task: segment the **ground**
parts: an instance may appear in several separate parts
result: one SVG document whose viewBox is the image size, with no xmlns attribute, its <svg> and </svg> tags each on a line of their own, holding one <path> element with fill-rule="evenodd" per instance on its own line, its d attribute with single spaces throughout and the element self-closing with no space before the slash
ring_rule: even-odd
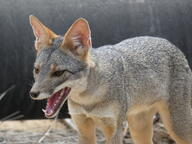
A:
<svg viewBox="0 0 192 144">
<path fill-rule="evenodd" d="M 77 132 L 69 126 L 69 124 L 64 120 L 27 120 L 21 121 L 8 121 L 0 122 L 0 144 L 35 144 L 39 143 L 48 144 L 77 144 Z M 163 127 L 162 123 L 157 121 L 154 125 L 154 144 L 175 144 L 170 138 Z M 128 131 L 126 135 L 124 138 L 124 144 L 133 144 L 132 140 L 131 140 L 129 132 Z M 97 134 L 98 140 L 98 144 L 104 144 L 104 138 L 100 132 L 98 130 Z M 66 121 L 70 122 L 70 118 Z"/>
</svg>

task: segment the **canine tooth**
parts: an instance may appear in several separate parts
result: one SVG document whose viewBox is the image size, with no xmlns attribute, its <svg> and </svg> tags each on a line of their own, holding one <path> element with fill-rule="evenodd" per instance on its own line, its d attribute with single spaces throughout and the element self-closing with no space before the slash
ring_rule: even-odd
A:
<svg viewBox="0 0 192 144">
<path fill-rule="evenodd" d="M 45 113 L 47 111 L 44 109 L 41 110 Z"/>
<path fill-rule="evenodd" d="M 62 91 L 59 96 L 60 98 L 64 93 L 64 91 Z"/>
</svg>

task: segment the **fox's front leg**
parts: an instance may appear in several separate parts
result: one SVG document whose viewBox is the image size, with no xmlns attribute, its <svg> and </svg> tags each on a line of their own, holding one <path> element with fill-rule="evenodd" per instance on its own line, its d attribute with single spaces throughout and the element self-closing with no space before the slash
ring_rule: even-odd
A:
<svg viewBox="0 0 192 144">
<path fill-rule="evenodd" d="M 114 125 L 104 125 L 103 127 L 102 125 L 102 130 L 104 134 L 106 140 L 105 144 L 122 144 L 123 142 L 123 128 L 122 126 L 118 126 L 118 127 Z"/>
<path fill-rule="evenodd" d="M 96 138 L 95 129 L 95 125 L 92 119 L 85 116 L 86 115 L 80 114 L 82 115 L 71 115 L 73 121 L 76 125 L 78 130 L 79 136 L 79 144 L 96 144 Z"/>
<path fill-rule="evenodd" d="M 124 127 L 118 126 L 116 129 L 114 134 L 109 144 L 123 144 L 123 128 Z"/>
</svg>

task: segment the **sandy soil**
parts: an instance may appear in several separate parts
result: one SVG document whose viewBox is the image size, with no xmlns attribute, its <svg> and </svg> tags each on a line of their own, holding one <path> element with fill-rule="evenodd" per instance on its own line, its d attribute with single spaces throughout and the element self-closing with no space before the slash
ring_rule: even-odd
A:
<svg viewBox="0 0 192 144">
<path fill-rule="evenodd" d="M 10 121 L 0 122 L 0 144 L 35 144 L 39 143 L 48 144 L 77 144 L 77 132 L 73 129 L 63 120 L 57 120 L 55 123 L 54 120 L 27 120 L 23 121 Z M 169 137 L 165 130 L 160 122 L 157 122 L 154 126 L 154 144 L 175 144 Z M 132 140 L 131 140 L 129 132 L 127 132 L 125 137 L 124 138 L 124 144 L 133 144 Z M 104 138 L 100 132 L 99 131 L 97 132 L 98 144 L 104 144 Z M 49 129 L 50 130 L 48 134 L 45 132 Z"/>
</svg>

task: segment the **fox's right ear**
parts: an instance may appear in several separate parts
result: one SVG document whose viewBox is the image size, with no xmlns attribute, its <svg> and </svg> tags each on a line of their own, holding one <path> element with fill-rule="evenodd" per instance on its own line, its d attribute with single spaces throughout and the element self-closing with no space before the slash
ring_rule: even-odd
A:
<svg viewBox="0 0 192 144">
<path fill-rule="evenodd" d="M 51 44 L 53 39 L 58 36 L 52 31 L 44 25 L 41 23 L 39 19 L 32 15 L 30 15 L 29 18 L 29 20 L 33 30 L 33 32 L 36 38 L 35 45 L 36 50 L 38 50 L 42 49 L 42 48 L 47 46 Z"/>
</svg>

